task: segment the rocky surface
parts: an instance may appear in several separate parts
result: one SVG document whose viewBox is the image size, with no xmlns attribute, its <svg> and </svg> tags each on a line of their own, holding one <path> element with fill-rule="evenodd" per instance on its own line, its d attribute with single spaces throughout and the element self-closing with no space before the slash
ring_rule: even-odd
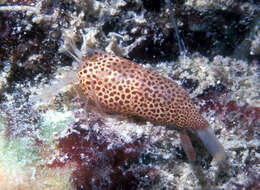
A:
<svg viewBox="0 0 260 190">
<path fill-rule="evenodd" d="M 53 1 L 48 0 L 5 0 L 0 2 L 0 189 L 151 189 L 235 189 L 260 189 L 260 172 L 260 95 L 259 29 L 260 5 L 257 1 L 184 1 L 112 0 L 108 1 L 78 0 Z M 84 52 L 88 48 L 98 49 L 130 59 L 163 75 L 174 80 L 189 92 L 197 107 L 209 122 L 219 140 L 225 148 L 227 157 L 224 163 L 217 165 L 196 136 L 189 132 L 198 157 L 194 164 L 188 161 L 180 144 L 178 131 L 169 130 L 164 126 L 157 126 L 148 122 L 129 118 L 123 118 L 117 115 L 104 115 L 94 107 L 88 106 L 78 90 L 76 74 L 79 69 L 67 51 L 71 40 L 76 41 L 76 46 Z"/>
</svg>

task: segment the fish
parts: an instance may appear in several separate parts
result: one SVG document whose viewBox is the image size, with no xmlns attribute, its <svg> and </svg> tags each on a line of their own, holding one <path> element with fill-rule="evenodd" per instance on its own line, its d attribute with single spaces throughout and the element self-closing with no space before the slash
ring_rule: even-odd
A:
<svg viewBox="0 0 260 190">
<path fill-rule="evenodd" d="M 97 106 L 106 112 L 114 113 L 130 117 L 138 117 L 156 124 L 163 125 L 171 129 L 177 128 L 180 132 L 181 142 L 183 148 L 189 160 L 194 161 L 196 158 L 196 154 L 186 130 L 190 130 L 196 133 L 216 162 L 222 161 L 225 155 L 224 148 L 215 136 L 214 132 L 210 127 L 208 122 L 199 112 L 190 98 L 188 93 L 172 80 L 163 76 L 156 72 L 142 66 L 134 62 L 121 57 L 98 50 L 89 49 L 85 54 L 74 47 L 74 53 L 69 52 L 79 64 L 79 70 L 77 74 L 79 85 L 85 95 L 91 99 Z"/>
</svg>

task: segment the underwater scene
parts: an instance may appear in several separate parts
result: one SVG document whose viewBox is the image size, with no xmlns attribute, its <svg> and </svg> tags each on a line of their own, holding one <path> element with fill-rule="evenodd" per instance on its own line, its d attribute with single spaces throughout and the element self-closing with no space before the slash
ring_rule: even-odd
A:
<svg viewBox="0 0 260 190">
<path fill-rule="evenodd" d="M 260 190 L 260 1 L 255 0 L 79 0 L 0 0 L 0 190 L 191 190 Z"/>
</svg>

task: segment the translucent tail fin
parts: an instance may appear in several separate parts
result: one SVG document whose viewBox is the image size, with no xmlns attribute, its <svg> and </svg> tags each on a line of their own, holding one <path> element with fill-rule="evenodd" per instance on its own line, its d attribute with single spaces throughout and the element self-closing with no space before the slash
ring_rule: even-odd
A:
<svg viewBox="0 0 260 190">
<path fill-rule="evenodd" d="M 225 153 L 223 146 L 220 144 L 218 140 L 214 134 L 213 130 L 209 127 L 202 130 L 196 130 L 197 133 L 203 143 L 207 149 L 214 158 L 215 161 L 218 162 L 222 161 L 224 159 Z"/>
</svg>

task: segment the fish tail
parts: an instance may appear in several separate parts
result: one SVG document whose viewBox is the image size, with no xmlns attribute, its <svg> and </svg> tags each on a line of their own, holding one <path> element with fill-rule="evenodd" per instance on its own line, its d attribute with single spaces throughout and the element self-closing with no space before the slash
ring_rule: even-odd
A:
<svg viewBox="0 0 260 190">
<path fill-rule="evenodd" d="M 209 127 L 206 128 L 198 130 L 196 130 L 196 132 L 200 138 L 204 145 L 213 157 L 216 162 L 219 162 L 223 160 L 225 156 L 225 153 L 224 148 L 220 143 L 216 137 L 213 130 Z"/>
</svg>

